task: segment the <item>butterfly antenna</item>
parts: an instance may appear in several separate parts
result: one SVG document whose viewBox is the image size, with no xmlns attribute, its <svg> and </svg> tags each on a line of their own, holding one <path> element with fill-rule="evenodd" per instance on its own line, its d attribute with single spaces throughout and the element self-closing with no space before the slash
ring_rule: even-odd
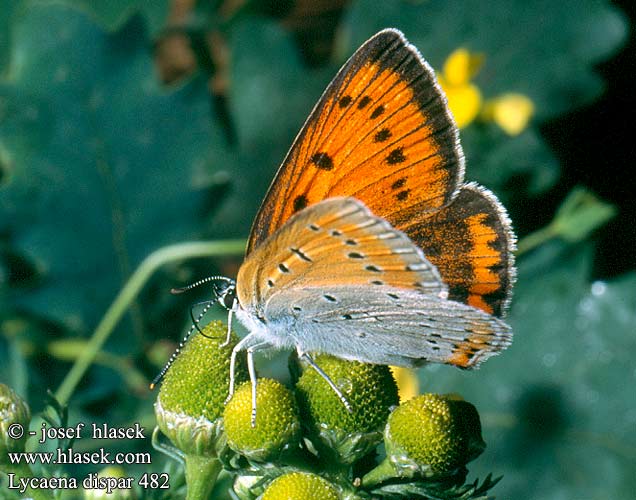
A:
<svg viewBox="0 0 636 500">
<path fill-rule="evenodd" d="M 171 291 L 172 294 L 180 294 L 188 291 L 207 283 L 214 281 L 232 281 L 228 278 L 223 276 L 209 276 L 211 277 L 204 278 L 184 287 L 180 287 L 172 288 Z"/>
<path fill-rule="evenodd" d="M 178 356 L 195 329 L 206 338 L 213 339 L 216 337 L 211 337 L 205 334 L 199 326 L 199 323 L 215 302 L 216 301 L 205 301 L 194 305 L 190 309 L 190 315 L 192 322 L 191 326 L 181 342 L 172 354 L 166 364 L 150 384 L 150 388 L 152 391 L 163 378 Z M 185 287 L 171 288 L 171 294 L 180 294 L 188 291 L 207 283 L 215 281 L 220 281 L 231 282 L 232 280 L 223 276 L 211 276 L 197 281 Z M 200 314 L 195 319 L 194 314 L 194 306 L 203 305 L 204 307 Z"/>
<path fill-rule="evenodd" d="M 168 361 L 157 376 L 153 380 L 150 384 L 150 390 L 153 390 L 160 381 L 161 381 L 176 359 L 194 331 L 196 329 L 200 334 L 209 339 L 214 339 L 219 337 L 212 337 L 206 334 L 200 329 L 199 324 L 202 319 L 207 313 L 209 310 L 215 303 L 214 301 L 205 301 L 194 305 L 190 309 L 190 315 L 192 320 L 192 324 L 184 337 L 170 357 Z M 193 308 L 199 305 L 203 305 L 204 307 L 200 314 L 195 318 L 193 312 Z"/>
<path fill-rule="evenodd" d="M 196 328 L 199 333 L 205 337 L 212 340 L 222 338 L 222 336 L 211 336 L 205 333 L 199 326 L 200 322 L 210 309 L 210 308 L 217 303 L 214 301 L 204 301 L 194 305 L 190 309 L 190 314 L 192 322 L 192 325 L 181 343 L 185 343 L 193 332 L 193 329 Z M 196 306 L 204 306 L 203 309 L 200 313 L 195 319 L 193 311 Z"/>
</svg>

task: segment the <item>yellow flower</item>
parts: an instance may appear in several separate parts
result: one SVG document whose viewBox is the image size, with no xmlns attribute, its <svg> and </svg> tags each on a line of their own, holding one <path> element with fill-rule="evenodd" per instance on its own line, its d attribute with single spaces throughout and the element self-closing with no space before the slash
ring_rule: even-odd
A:
<svg viewBox="0 0 636 500">
<path fill-rule="evenodd" d="M 438 76 L 438 80 L 448 99 L 449 107 L 459 128 L 463 128 L 470 124 L 478 115 L 482 102 L 482 97 L 479 88 L 470 81 L 478 72 L 484 60 L 483 54 L 471 53 L 466 48 L 459 48 L 448 57 L 444 64 L 442 72 Z"/>
<path fill-rule="evenodd" d="M 493 121 L 509 135 L 514 136 L 519 134 L 526 128 L 528 123 L 534 112 L 534 104 L 527 96 L 517 93 L 506 93 L 487 101 L 482 112 L 482 118 L 488 121 Z"/>
<path fill-rule="evenodd" d="M 494 122 L 509 135 L 514 136 L 522 132 L 527 126 L 534 112 L 534 104 L 527 96 L 517 93 L 506 93 L 489 100 L 483 105 L 481 91 L 471 80 L 476 76 L 484 62 L 484 54 L 472 53 L 464 48 L 458 48 L 449 55 L 444 64 L 442 70 L 438 76 L 438 80 L 448 99 L 448 105 L 459 129 L 464 128 L 474 121 L 478 117 L 487 122 Z"/>
<path fill-rule="evenodd" d="M 416 374 L 414 370 L 409 368 L 395 366 L 391 366 L 390 369 L 398 387 L 399 400 L 402 402 L 408 401 L 419 394 L 419 382 Z"/>
<path fill-rule="evenodd" d="M 470 53 L 466 48 L 459 48 L 452 52 L 446 60 L 443 67 L 443 75 L 448 85 L 453 86 L 461 86 L 467 84 L 470 80 L 476 76 L 484 62 L 484 55 L 479 53 Z"/>
</svg>

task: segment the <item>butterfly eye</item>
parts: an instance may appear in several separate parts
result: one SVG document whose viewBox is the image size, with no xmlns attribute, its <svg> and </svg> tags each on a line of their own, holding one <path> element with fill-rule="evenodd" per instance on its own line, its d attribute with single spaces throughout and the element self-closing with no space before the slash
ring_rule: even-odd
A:
<svg viewBox="0 0 636 500">
<path fill-rule="evenodd" d="M 230 285 L 219 293 L 218 298 L 218 302 L 224 307 L 229 310 L 233 309 L 236 301 L 236 290 L 234 285 Z"/>
</svg>

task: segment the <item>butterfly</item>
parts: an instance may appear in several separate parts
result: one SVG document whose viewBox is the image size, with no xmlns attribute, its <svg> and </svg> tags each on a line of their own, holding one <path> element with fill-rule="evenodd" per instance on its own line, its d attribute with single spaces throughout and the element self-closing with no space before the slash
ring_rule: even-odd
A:
<svg viewBox="0 0 636 500">
<path fill-rule="evenodd" d="M 268 349 L 293 349 L 321 374 L 347 406 L 346 397 L 313 361 L 310 353 L 321 351 L 348 360 L 412 367 L 433 361 L 471 369 L 511 344 L 511 328 L 501 319 L 510 301 L 515 274 L 514 255 L 515 239 L 507 213 L 494 194 L 475 183 L 464 183 L 464 159 L 457 128 L 431 67 L 398 29 L 384 29 L 365 42 L 342 67 L 316 104 L 278 171 L 254 221 L 237 279 L 213 277 L 198 282 L 213 281 L 217 300 L 229 310 L 229 328 L 233 314 L 250 332 L 238 342 L 232 353 L 230 398 L 233 391 L 234 367 L 238 353 L 246 350 L 252 386 L 253 423 L 256 409 L 256 378 L 252 353 Z"/>
</svg>

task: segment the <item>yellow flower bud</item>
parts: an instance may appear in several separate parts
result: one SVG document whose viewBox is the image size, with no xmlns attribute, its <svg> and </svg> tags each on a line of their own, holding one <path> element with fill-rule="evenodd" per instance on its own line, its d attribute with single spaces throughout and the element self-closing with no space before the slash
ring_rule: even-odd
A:
<svg viewBox="0 0 636 500">
<path fill-rule="evenodd" d="M 458 48 L 449 55 L 444 64 L 443 69 L 443 76 L 448 86 L 461 86 L 467 84 L 480 70 L 485 58 L 483 54 L 470 52 L 465 48 Z"/>
<path fill-rule="evenodd" d="M 482 96 L 478 87 L 471 83 L 467 83 L 457 86 L 452 86 L 448 85 L 443 77 L 438 77 L 439 82 L 448 100 L 448 105 L 457 125 L 460 129 L 464 128 L 472 122 L 478 115 L 482 104 Z"/>
</svg>

